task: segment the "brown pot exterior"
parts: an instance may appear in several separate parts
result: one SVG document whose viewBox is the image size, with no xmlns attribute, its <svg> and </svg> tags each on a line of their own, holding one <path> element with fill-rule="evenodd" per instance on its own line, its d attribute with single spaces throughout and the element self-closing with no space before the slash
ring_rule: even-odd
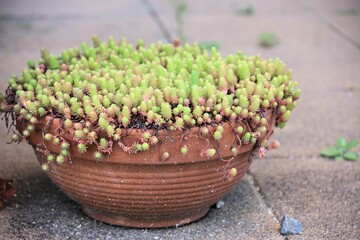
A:
<svg viewBox="0 0 360 240">
<path fill-rule="evenodd" d="M 167 227 L 189 223 L 203 217 L 208 211 L 210 206 L 214 204 L 236 184 L 248 170 L 250 165 L 250 155 L 254 147 L 250 144 L 240 146 L 236 157 L 228 163 L 224 160 L 234 157 L 230 150 L 236 140 L 229 123 L 225 123 L 223 137 L 219 143 L 213 139 L 206 140 L 198 135 L 198 128 L 194 127 L 185 134 L 181 131 L 159 133 L 159 139 L 165 140 L 160 144 L 153 146 L 147 151 L 134 154 L 125 153 L 118 144 L 113 144 L 113 152 L 102 160 L 98 161 L 92 157 L 96 146 L 90 146 L 86 154 L 77 153 L 75 142 L 71 143 L 70 150 L 72 159 L 62 164 L 49 164 L 48 174 L 54 183 L 69 197 L 82 205 L 83 211 L 88 215 L 98 220 L 112 224 L 132 227 L 149 228 Z M 43 141 L 43 132 L 49 118 L 45 118 L 43 122 L 37 126 L 37 130 L 32 133 L 29 140 L 34 147 L 36 156 L 41 163 L 47 162 L 46 157 L 43 152 L 44 146 L 53 153 L 59 153 L 59 146 Z M 219 149 L 223 160 L 219 159 L 217 155 L 211 158 L 199 154 L 209 148 Z M 129 144 L 139 138 L 140 131 L 135 129 L 126 138 Z M 55 119 L 49 126 L 48 131 L 54 133 L 59 125 L 59 120 Z M 230 168 L 237 168 L 237 175 L 232 179 L 227 176 Z M 188 146 L 189 150 L 185 156 L 180 153 L 180 148 L 184 145 Z M 170 156 L 166 161 L 161 160 L 161 156 L 164 151 L 169 152 Z M 274 127 L 274 118 L 269 119 L 270 130 L 266 137 Z M 16 125 L 21 131 L 23 127 L 19 120 Z"/>
</svg>

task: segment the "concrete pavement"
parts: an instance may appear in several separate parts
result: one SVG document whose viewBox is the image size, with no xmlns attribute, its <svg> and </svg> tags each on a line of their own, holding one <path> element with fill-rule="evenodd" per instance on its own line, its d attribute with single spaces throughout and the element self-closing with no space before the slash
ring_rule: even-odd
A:
<svg viewBox="0 0 360 240">
<path fill-rule="evenodd" d="M 98 222 L 84 215 L 77 204 L 70 200 L 56 188 L 41 170 L 30 147 L 25 144 L 15 145 L 2 144 L 8 139 L 4 123 L 0 121 L 0 178 L 14 178 L 19 194 L 0 213 L 0 238 L 7 239 L 97 239 L 286 239 L 279 233 L 279 221 L 284 214 L 302 220 L 305 232 L 300 236 L 290 236 L 289 239 L 360 239 L 360 160 L 353 162 L 337 162 L 319 157 L 321 150 L 335 143 L 337 137 L 360 140 L 360 31 L 360 3 L 355 0 L 287 1 L 283 0 L 269 1 L 262 0 L 250 3 L 255 12 L 251 15 L 237 15 L 235 10 L 248 6 L 247 3 L 230 0 L 218 1 L 194 1 L 185 1 L 188 10 L 183 16 L 183 32 L 189 42 L 215 41 L 219 43 L 221 53 L 225 55 L 240 50 L 249 55 L 261 53 L 265 57 L 279 57 L 293 70 L 294 76 L 303 92 L 297 108 L 285 129 L 276 131 L 274 139 L 279 139 L 282 145 L 264 159 L 254 161 L 249 173 L 225 199 L 226 206 L 221 209 L 212 209 L 205 218 L 192 224 L 177 228 L 146 230 L 115 227 Z M 82 41 L 90 42 L 92 34 L 98 34 L 102 40 L 112 35 L 117 39 L 126 37 L 131 43 L 142 37 L 147 43 L 174 38 L 178 35 L 179 25 L 175 18 L 174 2 L 169 0 L 111 1 L 102 4 L 98 1 L 0 1 L 0 91 L 4 91 L 10 74 L 20 74 L 29 58 L 39 60 L 41 47 L 47 47 L 51 52 L 58 53 L 63 49 L 80 45 Z M 262 48 L 259 44 L 259 35 L 263 32 L 273 32 L 279 37 L 279 44 L 271 48 Z"/>
</svg>

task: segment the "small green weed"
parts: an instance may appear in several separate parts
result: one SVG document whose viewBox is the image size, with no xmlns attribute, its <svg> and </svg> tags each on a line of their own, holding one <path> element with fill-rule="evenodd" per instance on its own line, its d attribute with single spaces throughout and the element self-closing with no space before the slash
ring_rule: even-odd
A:
<svg viewBox="0 0 360 240">
<path fill-rule="evenodd" d="M 259 38 L 260 42 L 260 45 L 264 47 L 272 47 L 278 44 L 278 39 L 276 35 L 274 33 L 270 32 L 262 32 Z"/>
<path fill-rule="evenodd" d="M 357 146 L 358 145 L 358 141 L 354 140 L 352 140 L 348 142 L 343 138 L 342 137 L 337 139 L 337 143 L 336 146 L 332 146 L 320 152 L 321 156 L 329 158 L 333 158 L 337 161 L 346 160 L 351 161 L 355 161 L 358 159 L 359 155 L 358 153 L 353 151 L 348 151 L 352 148 Z"/>
<path fill-rule="evenodd" d="M 211 50 L 213 47 L 217 49 L 217 51 L 220 47 L 218 43 L 217 42 L 207 41 L 202 41 L 204 42 L 200 42 L 199 46 L 201 46 L 199 47 L 205 50 Z"/>
<path fill-rule="evenodd" d="M 346 9 L 339 9 L 338 12 L 339 15 L 347 16 L 352 15 L 358 15 L 359 13 L 358 9 L 354 8 L 350 8 Z"/>
<path fill-rule="evenodd" d="M 240 8 L 236 10 L 236 14 L 239 15 L 253 15 L 254 13 L 254 7 L 253 9 L 252 5 L 249 5 L 243 8 Z"/>
</svg>

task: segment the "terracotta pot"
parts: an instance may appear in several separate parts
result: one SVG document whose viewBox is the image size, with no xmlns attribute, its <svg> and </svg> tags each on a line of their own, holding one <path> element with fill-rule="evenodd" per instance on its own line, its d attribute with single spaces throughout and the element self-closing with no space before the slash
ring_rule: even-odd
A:
<svg viewBox="0 0 360 240">
<path fill-rule="evenodd" d="M 255 146 L 250 144 L 240 146 L 236 145 L 237 139 L 232 131 L 236 126 L 230 126 L 230 123 L 223 123 L 224 130 L 223 137 L 220 142 L 211 139 L 207 140 L 199 136 L 199 129 L 195 127 L 185 133 L 181 131 L 158 131 L 159 139 L 164 141 L 162 143 L 151 147 L 148 151 L 131 154 L 126 153 L 114 142 L 112 154 L 100 161 L 95 160 L 93 156 L 97 146 L 89 146 L 87 154 L 81 154 L 77 151 L 75 141 L 71 142 L 70 151 L 72 159 L 62 164 L 49 164 L 48 174 L 54 183 L 69 197 L 82 205 L 83 211 L 88 215 L 98 220 L 112 224 L 132 227 L 149 228 L 167 227 L 189 223 L 203 217 L 208 211 L 210 206 L 214 204 L 235 185 L 248 170 L 250 165 L 250 156 Z M 53 134 L 58 134 L 60 119 L 55 119 L 51 122 L 50 117 L 46 117 L 36 126 L 36 130 L 32 132 L 29 141 L 33 146 L 36 156 L 41 163 L 47 162 L 44 152 L 45 147 L 53 153 L 59 153 L 60 147 L 51 142 L 43 142 L 43 134 L 45 130 Z M 130 145 L 133 141 L 138 141 L 141 131 L 133 129 L 123 142 Z M 218 154 L 213 157 L 200 156 L 200 152 L 209 148 L 216 148 L 223 159 L 219 159 Z M 274 117 L 268 116 L 270 129 L 263 137 L 268 137 L 274 126 Z M 230 149 L 233 145 L 238 146 L 238 154 L 234 159 Z M 237 175 L 232 178 L 228 178 L 230 168 L 237 168 Z M 189 148 L 188 154 L 182 155 L 179 149 L 186 144 Z M 170 157 L 164 161 L 160 158 L 164 152 L 169 152 Z M 24 128 L 22 121 L 18 121 L 17 126 L 19 130 Z M 72 139 L 64 132 L 61 136 L 68 140 Z M 230 162 L 224 161 L 233 158 Z"/>
</svg>

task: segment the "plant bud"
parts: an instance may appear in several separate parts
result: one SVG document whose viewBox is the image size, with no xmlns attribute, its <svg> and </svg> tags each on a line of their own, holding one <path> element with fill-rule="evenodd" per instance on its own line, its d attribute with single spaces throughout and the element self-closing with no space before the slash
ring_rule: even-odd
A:
<svg viewBox="0 0 360 240">
<path fill-rule="evenodd" d="M 147 142 L 143 142 L 145 143 L 142 143 L 142 151 L 146 151 L 149 150 L 150 146 Z"/>
<path fill-rule="evenodd" d="M 53 154 L 49 154 L 47 157 L 47 161 L 51 162 L 55 160 L 55 156 Z"/>
<path fill-rule="evenodd" d="M 243 109 L 240 116 L 243 118 L 247 118 L 249 116 L 248 109 Z"/>
<path fill-rule="evenodd" d="M 251 133 L 250 132 L 246 132 L 244 136 L 243 135 L 243 140 L 246 144 L 247 143 L 249 142 L 251 137 Z"/>
<path fill-rule="evenodd" d="M 218 114 L 215 116 L 215 121 L 218 123 L 220 123 L 222 119 L 222 116 Z"/>
<path fill-rule="evenodd" d="M 230 171 L 230 175 L 234 177 L 237 175 L 237 169 L 235 168 L 231 168 Z"/>
<path fill-rule="evenodd" d="M 64 156 L 60 155 L 58 155 L 56 159 L 56 161 L 59 165 L 60 164 L 64 163 L 65 159 Z"/>
<path fill-rule="evenodd" d="M 238 152 L 236 148 L 234 147 L 232 147 L 231 150 L 232 153 L 235 157 L 238 153 Z"/>
<path fill-rule="evenodd" d="M 260 105 L 260 99 L 257 95 L 253 95 L 251 98 L 251 110 L 255 112 L 256 111 L 259 109 Z"/>
<path fill-rule="evenodd" d="M 222 137 L 222 135 L 220 131 L 215 131 L 213 136 L 216 141 L 217 139 L 217 141 L 221 139 Z"/>
<path fill-rule="evenodd" d="M 171 107 L 169 103 L 162 103 L 161 108 L 161 112 L 162 116 L 166 119 L 164 120 L 169 120 L 172 116 L 172 111 Z"/>
<path fill-rule="evenodd" d="M 23 130 L 22 135 L 25 137 L 29 137 L 30 136 L 30 132 L 27 130 Z"/>
<path fill-rule="evenodd" d="M 155 136 L 151 136 L 149 140 L 149 143 L 153 145 L 157 144 L 158 142 L 158 138 Z"/>
<path fill-rule="evenodd" d="M 272 143 L 268 146 L 269 150 L 272 150 L 278 148 L 280 146 L 280 142 L 276 140 L 272 141 L 274 142 L 270 142 Z"/>
<path fill-rule="evenodd" d="M 243 128 L 242 126 L 238 126 L 236 130 L 238 134 L 242 134 L 244 129 Z"/>
<path fill-rule="evenodd" d="M 100 160 L 103 159 L 103 156 L 101 152 L 97 151 L 94 153 L 94 157 L 96 160 Z"/>
<path fill-rule="evenodd" d="M 47 141 L 51 141 L 53 137 L 53 135 L 49 133 L 48 133 L 44 135 L 44 140 Z"/>
<path fill-rule="evenodd" d="M 170 156 L 171 155 L 167 152 L 164 152 L 161 157 L 162 162 L 163 161 L 166 161 Z"/>
<path fill-rule="evenodd" d="M 213 148 L 209 148 L 211 149 L 207 149 L 205 152 L 205 156 L 208 157 L 212 157 L 216 154 L 216 150 Z"/>
<path fill-rule="evenodd" d="M 20 141 L 20 136 L 17 134 L 13 134 L 12 139 L 12 141 L 16 142 Z"/>
<path fill-rule="evenodd" d="M 247 62 L 244 61 L 240 63 L 238 67 L 237 72 L 238 77 L 242 80 L 250 77 L 250 70 L 248 65 Z"/>
<path fill-rule="evenodd" d="M 42 170 L 46 172 L 46 170 L 47 172 L 49 168 L 48 164 L 45 163 L 41 165 Z"/>
<path fill-rule="evenodd" d="M 283 114 L 281 117 L 281 119 L 285 122 L 287 122 L 289 119 L 291 115 L 291 111 L 289 110 L 288 110 L 284 113 Z"/>
<path fill-rule="evenodd" d="M 186 155 L 188 152 L 188 147 L 187 146 L 183 146 L 181 149 L 181 153 L 182 155 Z"/>
<path fill-rule="evenodd" d="M 285 106 L 280 106 L 279 111 L 280 109 L 280 113 L 284 114 L 287 110 Z"/>
</svg>

